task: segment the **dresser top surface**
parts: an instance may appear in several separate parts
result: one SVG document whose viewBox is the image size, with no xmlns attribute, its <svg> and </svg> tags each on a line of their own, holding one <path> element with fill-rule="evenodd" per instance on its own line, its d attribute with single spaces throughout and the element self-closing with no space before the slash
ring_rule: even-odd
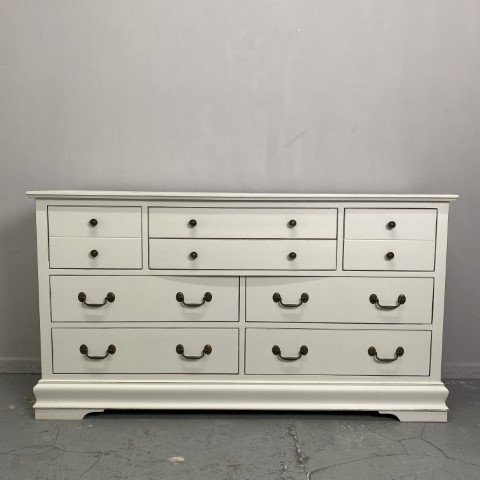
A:
<svg viewBox="0 0 480 480">
<path fill-rule="evenodd" d="M 383 201 L 418 202 L 449 202 L 457 199 L 458 195 L 445 194 L 441 195 L 431 194 L 339 194 L 301 193 L 241 193 L 219 192 L 153 192 L 131 191 L 100 191 L 78 190 L 45 190 L 43 191 L 27 191 L 26 194 L 30 197 L 41 199 L 124 199 L 147 200 L 200 200 L 223 201 L 338 201 L 356 202 L 360 201 L 379 202 Z"/>
</svg>

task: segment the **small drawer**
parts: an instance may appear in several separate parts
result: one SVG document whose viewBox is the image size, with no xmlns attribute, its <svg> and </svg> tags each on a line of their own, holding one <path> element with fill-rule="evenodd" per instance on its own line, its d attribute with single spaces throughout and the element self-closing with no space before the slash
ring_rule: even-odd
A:
<svg viewBox="0 0 480 480">
<path fill-rule="evenodd" d="M 130 238 L 139 238 L 142 236 L 141 229 L 141 207 L 87 207 L 65 206 L 48 206 L 48 225 L 50 237 L 88 237 L 92 238 L 107 237 Z"/>
<path fill-rule="evenodd" d="M 49 240 L 50 264 L 50 268 L 76 268 L 99 269 L 138 269 L 142 268 L 142 247 L 140 238 L 89 238 L 67 237 L 51 237 Z"/>
<path fill-rule="evenodd" d="M 197 321 L 222 322 L 238 322 L 239 279 L 235 277 L 171 277 L 149 276 L 50 276 L 52 322 L 193 322 Z"/>
<path fill-rule="evenodd" d="M 192 239 L 150 239 L 150 269 L 178 269 L 207 270 L 212 269 L 229 270 L 334 270 L 336 266 L 336 240 L 214 240 Z"/>
<path fill-rule="evenodd" d="M 435 263 L 435 241 L 384 240 L 344 240 L 344 260 L 343 262 L 344 270 L 385 271 L 433 271 Z"/>
<path fill-rule="evenodd" d="M 309 375 L 396 376 L 428 376 L 430 368 L 431 331 L 367 330 L 262 329 L 246 329 L 245 374 L 290 375 Z M 377 355 L 373 357 L 371 347 L 375 349 Z"/>
<path fill-rule="evenodd" d="M 433 278 L 410 278 L 312 277 L 290 278 L 268 277 L 249 277 L 246 281 L 246 321 L 251 322 L 288 322 L 384 324 L 392 325 L 399 324 L 430 324 L 432 320 Z"/>
<path fill-rule="evenodd" d="M 53 328 L 52 332 L 53 352 L 53 373 L 100 374 L 130 374 L 134 373 L 167 374 L 175 373 L 184 374 L 238 374 L 238 329 L 232 329 L 142 328 L 138 329 L 128 328 L 123 329 L 91 328 Z M 183 356 L 198 357 L 188 359 Z M 88 358 L 87 356 L 104 358 Z M 176 352 L 182 352 L 184 356 Z"/>
<path fill-rule="evenodd" d="M 412 240 L 435 240 L 436 234 L 437 209 L 345 209 L 345 239 Z"/>
<path fill-rule="evenodd" d="M 154 238 L 273 238 L 298 239 L 302 238 L 333 239 L 337 238 L 337 209 L 285 209 L 281 208 L 267 209 L 223 208 L 174 208 L 153 207 L 149 209 L 149 237 Z"/>
</svg>

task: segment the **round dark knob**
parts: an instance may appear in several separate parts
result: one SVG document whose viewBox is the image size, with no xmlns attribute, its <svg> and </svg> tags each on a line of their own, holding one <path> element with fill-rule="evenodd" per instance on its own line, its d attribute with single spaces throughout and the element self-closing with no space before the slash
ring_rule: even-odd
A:
<svg viewBox="0 0 480 480">
<path fill-rule="evenodd" d="M 94 258 L 98 256 L 98 254 L 99 254 L 97 250 L 94 249 L 90 251 L 90 256 Z"/>
<path fill-rule="evenodd" d="M 303 345 L 300 347 L 300 351 L 299 351 L 301 355 L 307 355 L 308 353 L 308 347 L 306 345 Z"/>
<path fill-rule="evenodd" d="M 192 226 L 192 228 L 196 226 L 197 225 L 197 221 L 195 219 L 191 219 L 188 223 L 191 228 Z"/>
<path fill-rule="evenodd" d="M 98 225 L 98 223 L 97 219 L 93 218 L 89 221 L 90 226 L 94 227 Z"/>
<path fill-rule="evenodd" d="M 296 258 L 297 256 L 295 252 L 291 252 L 288 254 L 288 258 L 291 260 L 297 259 Z"/>
<path fill-rule="evenodd" d="M 193 251 L 189 254 L 189 257 L 192 259 L 196 259 L 198 256 L 197 252 Z"/>
<path fill-rule="evenodd" d="M 297 224 L 296 220 L 293 219 L 288 222 L 288 226 L 291 228 L 295 227 Z"/>
<path fill-rule="evenodd" d="M 387 228 L 390 229 L 394 229 L 396 227 L 396 223 L 395 221 L 391 221 L 387 223 Z"/>
<path fill-rule="evenodd" d="M 388 252 L 385 256 L 386 259 L 388 260 L 392 260 L 394 257 L 395 256 L 393 252 Z"/>
</svg>

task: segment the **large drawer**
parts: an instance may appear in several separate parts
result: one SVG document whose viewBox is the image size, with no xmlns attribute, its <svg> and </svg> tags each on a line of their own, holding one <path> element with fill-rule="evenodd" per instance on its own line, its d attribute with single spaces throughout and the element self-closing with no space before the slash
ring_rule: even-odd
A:
<svg viewBox="0 0 480 480">
<path fill-rule="evenodd" d="M 141 237 L 141 207 L 136 207 L 76 206 L 48 206 L 48 220 L 49 236 L 54 237 L 112 237 L 137 238 Z"/>
<path fill-rule="evenodd" d="M 336 266 L 336 240 L 232 240 L 174 239 L 150 239 L 150 269 L 183 269 L 204 270 L 213 269 L 238 270 L 242 269 L 263 270 L 334 270 Z"/>
<path fill-rule="evenodd" d="M 345 240 L 344 245 L 344 259 L 343 264 L 344 270 L 387 271 L 433 271 L 435 263 L 435 241 L 419 240 Z"/>
<path fill-rule="evenodd" d="M 49 240 L 50 262 L 50 268 L 77 268 L 100 269 L 138 269 L 142 268 L 142 244 L 140 238 L 92 238 L 70 237 L 51 237 Z"/>
<path fill-rule="evenodd" d="M 345 209 L 345 239 L 408 240 L 435 240 L 436 233 L 437 209 Z"/>
<path fill-rule="evenodd" d="M 431 331 L 367 330 L 262 329 L 248 328 L 246 332 L 245 374 L 298 375 L 342 375 L 365 376 L 377 375 L 414 376 L 428 376 L 430 368 Z M 404 349 L 404 354 L 392 362 L 381 362 L 369 354 L 370 347 L 374 347 L 379 359 L 394 359 L 399 346 Z M 298 357 L 302 346 L 306 346 L 309 352 L 296 360 L 282 360 L 272 351 L 275 346 L 279 347 L 281 356 L 289 358 Z"/>
<path fill-rule="evenodd" d="M 148 276 L 50 276 L 52 322 L 135 322 L 139 321 L 172 322 L 210 321 L 223 322 L 238 322 L 239 308 L 239 279 L 235 277 L 170 277 Z"/>
<path fill-rule="evenodd" d="M 413 278 L 309 277 L 292 277 L 288 278 L 274 277 L 249 277 L 246 281 L 246 320 L 252 322 L 296 322 L 384 324 L 430 324 L 432 320 L 433 278 Z"/>
<path fill-rule="evenodd" d="M 153 207 L 149 209 L 149 236 L 159 238 L 318 238 L 333 239 L 337 237 L 337 209 L 299 209 L 277 208 L 268 209 L 238 208 L 174 208 Z"/>
<path fill-rule="evenodd" d="M 165 329 L 143 328 L 139 329 L 75 328 L 53 328 L 52 332 L 53 352 L 53 373 L 93 373 L 104 374 L 161 373 L 206 374 L 211 373 L 238 374 L 238 329 L 193 329 L 173 328 Z M 79 350 L 83 344 L 87 347 L 89 356 L 105 356 L 111 344 L 116 352 L 103 359 L 89 359 Z M 177 351 L 177 345 L 183 346 L 184 356 L 201 356 L 205 346 L 210 344 L 211 352 L 198 359 L 185 359 Z"/>
</svg>

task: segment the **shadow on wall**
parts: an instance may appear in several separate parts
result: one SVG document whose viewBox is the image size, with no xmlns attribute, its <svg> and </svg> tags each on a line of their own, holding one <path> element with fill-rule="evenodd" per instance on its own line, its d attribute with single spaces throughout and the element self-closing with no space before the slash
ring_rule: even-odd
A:
<svg viewBox="0 0 480 480">
<path fill-rule="evenodd" d="M 0 319 L 0 373 L 27 372 L 40 372 L 40 350 L 36 250 L 35 215 L 33 202 L 28 202 L 28 208 L 12 210 L 3 209 L 3 214 L 0 220 L 0 243 L 3 249 L 0 256 L 0 304 L 1 308 Z"/>
</svg>

